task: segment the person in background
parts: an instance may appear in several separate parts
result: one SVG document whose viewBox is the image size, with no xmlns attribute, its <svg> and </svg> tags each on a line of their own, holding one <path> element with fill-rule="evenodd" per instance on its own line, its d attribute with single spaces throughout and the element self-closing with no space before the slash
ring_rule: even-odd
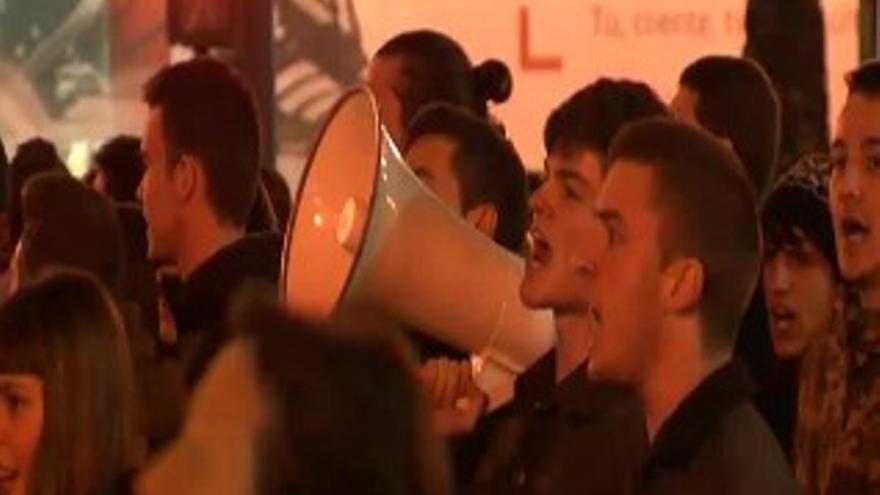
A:
<svg viewBox="0 0 880 495">
<path fill-rule="evenodd" d="M 415 30 L 399 34 L 381 46 L 369 64 L 367 82 L 377 99 L 383 123 L 396 144 L 402 147 L 406 141 L 406 128 L 421 108 L 430 103 L 442 102 L 467 109 L 479 117 L 491 121 L 488 110 L 487 102 L 502 103 L 508 99 L 512 91 L 512 76 L 506 64 L 492 58 L 477 66 L 473 65 L 461 46 L 454 40 L 443 33 L 427 30 Z"/>
<path fill-rule="evenodd" d="M 125 248 L 122 229 L 119 219 L 110 200 L 68 175 L 49 172 L 36 175 L 30 179 L 22 192 L 22 236 L 11 267 L 14 274 L 13 287 L 19 287 L 41 276 L 45 271 L 61 266 L 78 268 L 96 277 L 116 299 L 122 300 L 126 273 Z"/>
<path fill-rule="evenodd" d="M 442 103 L 427 106 L 414 117 L 407 130 L 407 140 L 403 148 L 405 161 L 426 186 L 468 223 L 506 249 L 515 253 L 521 252 L 528 224 L 527 186 L 524 167 L 513 145 L 484 120 L 477 117 L 465 109 Z"/>
<path fill-rule="evenodd" d="M 96 190 L 108 196 L 116 203 L 138 203 L 137 190 L 144 172 L 144 164 L 141 152 L 141 142 L 137 137 L 122 135 L 109 140 L 99 148 L 94 157 L 95 168 L 97 172 L 92 185 Z"/>
<path fill-rule="evenodd" d="M 770 335 L 777 363 L 770 380 L 761 387 L 755 398 L 756 406 L 772 429 L 789 459 L 793 460 L 793 447 L 797 418 L 798 391 L 801 360 L 813 343 L 830 332 L 834 321 L 842 316 L 843 289 L 838 268 L 833 229 L 827 195 L 830 169 L 824 157 L 808 155 L 793 166 L 776 185 L 762 210 L 763 246 L 763 284 L 770 322 Z"/>
<path fill-rule="evenodd" d="M 701 127 L 729 144 L 743 163 L 760 201 L 764 201 L 775 183 L 780 134 L 780 106 L 777 95 L 769 77 L 760 65 L 750 59 L 739 57 L 713 55 L 700 58 L 687 66 L 681 73 L 678 90 L 671 101 L 670 108 L 674 116 L 684 122 Z"/>
<path fill-rule="evenodd" d="M 45 172 L 55 172 L 69 175 L 68 170 L 61 159 L 54 145 L 48 141 L 40 138 L 35 138 L 19 145 L 9 167 L 7 203 L 8 221 L 8 243 L 3 250 L 5 254 L 3 267 L 7 267 L 21 235 L 22 227 L 22 192 L 28 180 L 35 175 Z"/>
<path fill-rule="evenodd" d="M 678 90 L 670 104 L 671 111 L 681 121 L 703 128 L 725 142 L 737 155 L 744 166 L 755 189 L 759 204 L 763 203 L 776 181 L 776 171 L 779 154 L 781 127 L 781 108 L 777 94 L 769 77 L 759 64 L 748 58 L 712 55 L 700 58 L 687 66 L 680 76 Z M 773 379 L 776 361 L 768 333 L 769 323 L 764 294 L 759 282 L 741 327 L 735 353 L 748 364 L 751 372 L 762 388 L 769 386 L 768 381 Z"/>
<path fill-rule="evenodd" d="M 797 477 L 805 495 L 876 494 L 880 488 L 880 418 L 877 412 L 880 407 L 880 269 L 880 234 L 874 232 L 880 224 L 880 181 L 877 169 L 878 151 L 875 144 L 880 140 L 880 61 L 868 61 L 847 76 L 849 93 L 838 120 L 830 155 L 831 172 L 829 195 L 838 265 L 842 278 L 852 289 L 846 299 L 844 317 L 835 322 L 833 332 L 822 336 L 802 360 L 798 426 L 795 451 Z"/>
<path fill-rule="evenodd" d="M 110 495 L 127 493 L 127 478 L 143 456 L 135 432 L 133 414 L 133 392 L 129 351 L 122 324 L 109 295 L 93 277 L 82 272 L 60 271 L 46 274 L 23 287 L 0 307 L 0 418 L 0 473 L 0 492 L 14 494 Z"/>
<path fill-rule="evenodd" d="M 528 207 L 524 168 L 514 147 L 488 123 L 462 108 L 443 103 L 436 103 L 427 106 L 415 116 L 407 130 L 407 140 L 403 147 L 405 161 L 426 186 L 445 204 L 466 222 L 504 248 L 518 255 L 523 248 L 528 221 Z M 422 360 L 443 357 L 463 360 L 467 354 L 414 330 L 409 333 Z"/>
<path fill-rule="evenodd" d="M 152 495 L 177 493 L 198 494 L 261 495 L 292 494 L 326 495 L 348 493 L 371 495 L 450 495 L 448 471 L 441 445 L 429 432 L 412 370 L 404 363 L 397 351 L 378 341 L 313 326 L 293 318 L 273 301 L 250 297 L 244 300 L 233 313 L 232 328 L 234 336 L 213 362 L 195 391 L 185 427 L 177 440 L 142 473 L 136 483 L 137 494 Z"/>
</svg>

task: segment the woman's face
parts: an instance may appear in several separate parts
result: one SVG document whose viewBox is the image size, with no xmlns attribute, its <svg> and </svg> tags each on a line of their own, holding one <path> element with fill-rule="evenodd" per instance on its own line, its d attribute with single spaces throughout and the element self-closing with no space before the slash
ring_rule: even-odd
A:
<svg viewBox="0 0 880 495">
<path fill-rule="evenodd" d="M 35 461 L 43 428 L 44 408 L 42 379 L 34 375 L 26 374 L 0 373 L 0 495 L 23 495 L 30 492 L 29 487 L 34 469 Z"/>
</svg>

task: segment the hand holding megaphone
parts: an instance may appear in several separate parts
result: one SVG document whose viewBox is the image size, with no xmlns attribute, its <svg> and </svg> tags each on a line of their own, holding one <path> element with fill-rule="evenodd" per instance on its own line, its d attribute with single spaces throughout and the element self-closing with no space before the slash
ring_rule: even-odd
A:
<svg viewBox="0 0 880 495">
<path fill-rule="evenodd" d="M 432 421 L 435 432 L 445 436 L 471 432 L 488 406 L 489 400 L 488 395 L 477 386 L 474 379 L 474 371 L 469 361 L 458 361 L 442 358 L 430 360 L 423 365 L 420 371 L 420 378 L 428 401 L 432 408 Z"/>
</svg>

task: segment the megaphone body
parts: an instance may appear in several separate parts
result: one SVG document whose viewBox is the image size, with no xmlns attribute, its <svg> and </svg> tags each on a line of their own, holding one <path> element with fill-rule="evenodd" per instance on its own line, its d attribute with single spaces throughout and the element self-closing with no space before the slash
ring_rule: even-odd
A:
<svg viewBox="0 0 880 495">
<path fill-rule="evenodd" d="M 339 318 L 355 325 L 359 319 L 395 327 L 411 327 L 433 338 L 481 357 L 485 367 L 478 379 L 496 406 L 512 394 L 512 379 L 553 347 L 555 340 L 550 312 L 529 310 L 520 301 L 519 288 L 524 272 L 524 260 L 496 245 L 491 239 L 474 229 L 430 192 L 406 165 L 380 122 L 375 100 L 367 89 L 359 88 L 345 94 L 330 115 L 304 171 L 287 234 L 282 281 L 283 301 L 296 313 L 318 321 Z"/>
</svg>

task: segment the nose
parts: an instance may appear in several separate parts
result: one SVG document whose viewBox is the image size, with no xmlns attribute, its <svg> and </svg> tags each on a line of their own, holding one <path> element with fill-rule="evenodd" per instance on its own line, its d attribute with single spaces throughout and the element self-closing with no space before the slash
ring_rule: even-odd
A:
<svg viewBox="0 0 880 495">
<path fill-rule="evenodd" d="M 861 195 L 863 180 L 861 167 L 853 166 L 847 166 L 836 172 L 835 182 L 837 186 L 835 192 L 839 200 L 853 200 L 858 199 Z"/>
<path fill-rule="evenodd" d="M 547 182 L 546 181 L 540 185 L 532 194 L 529 201 L 533 216 L 545 216 L 551 213 L 551 209 L 546 197 Z"/>
<path fill-rule="evenodd" d="M 139 201 L 143 202 L 143 190 L 144 186 L 145 178 L 142 178 L 138 185 L 137 189 L 136 190 L 136 196 Z"/>
<path fill-rule="evenodd" d="M 788 263 L 782 259 L 777 258 L 768 262 L 765 268 L 767 275 L 767 289 L 772 293 L 785 293 L 791 289 L 791 270 Z"/>
</svg>

